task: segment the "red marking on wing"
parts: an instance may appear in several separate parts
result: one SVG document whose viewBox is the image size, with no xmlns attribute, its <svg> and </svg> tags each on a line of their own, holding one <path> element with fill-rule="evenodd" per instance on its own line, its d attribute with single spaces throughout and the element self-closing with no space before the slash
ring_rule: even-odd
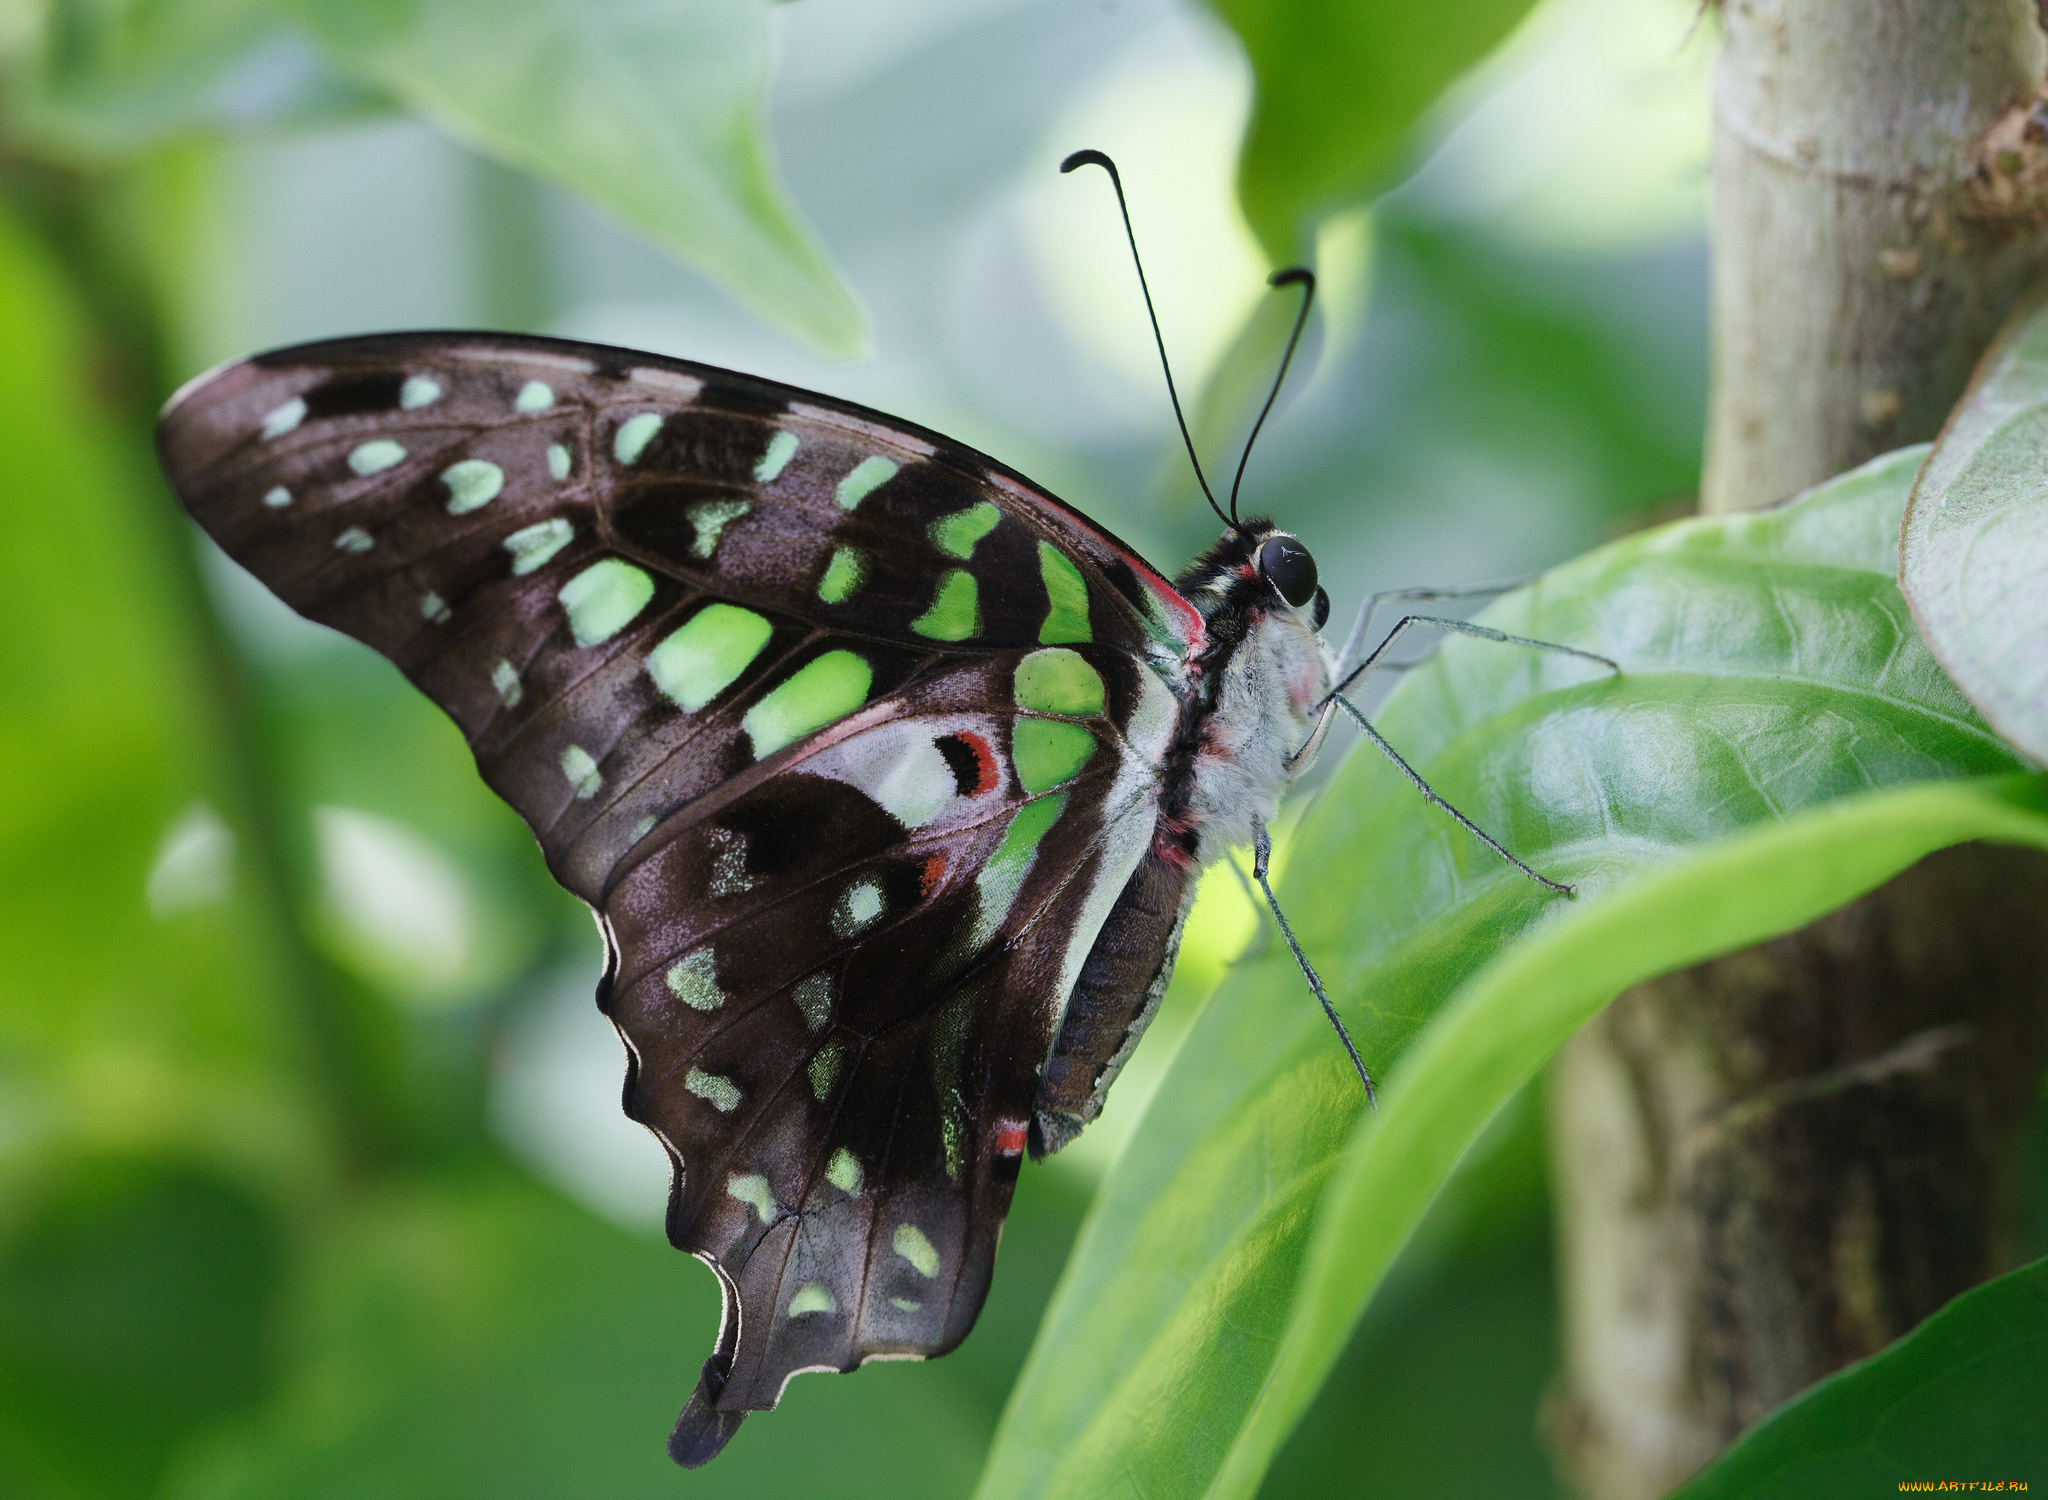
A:
<svg viewBox="0 0 2048 1500">
<path fill-rule="evenodd" d="M 1181 632 L 1188 644 L 1188 655 L 1193 656 L 1199 655 L 1206 645 L 1205 622 L 1197 609 L 1162 577 L 1147 566 L 1140 569 L 1139 574 L 1141 581 L 1173 616 L 1179 620 Z"/>
<path fill-rule="evenodd" d="M 975 756 L 977 780 L 967 795 L 978 797 L 994 791 L 999 783 L 999 768 L 993 749 L 984 737 L 972 731 L 958 731 L 957 738 L 968 746 Z"/>
<path fill-rule="evenodd" d="M 1017 1156 L 1023 1152 L 1027 1139 L 1027 1127 L 1023 1121 L 1005 1118 L 998 1121 L 995 1138 L 995 1146 L 998 1155 Z"/>
<path fill-rule="evenodd" d="M 920 896 L 928 897 L 937 888 L 943 878 L 947 863 L 943 853 L 933 853 L 926 857 L 920 875 Z"/>
</svg>

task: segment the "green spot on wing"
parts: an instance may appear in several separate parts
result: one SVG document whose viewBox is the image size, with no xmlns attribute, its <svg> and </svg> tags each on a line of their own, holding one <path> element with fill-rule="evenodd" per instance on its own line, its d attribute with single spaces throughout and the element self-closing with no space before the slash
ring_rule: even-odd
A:
<svg viewBox="0 0 2048 1500">
<path fill-rule="evenodd" d="M 835 499 L 841 509 L 852 511 L 871 493 L 897 473 L 899 466 L 892 460 L 879 456 L 871 456 L 863 460 L 840 481 L 836 488 Z"/>
<path fill-rule="evenodd" d="M 893 1247 L 919 1274 L 927 1278 L 935 1277 L 939 1267 L 938 1252 L 929 1239 L 917 1226 L 906 1223 L 898 1226 L 894 1232 L 892 1241 Z"/>
<path fill-rule="evenodd" d="M 775 1203 L 766 1178 L 759 1174 L 732 1174 L 728 1179 L 727 1192 L 730 1197 L 751 1207 L 759 1217 L 764 1225 L 772 1222 L 775 1216 Z"/>
<path fill-rule="evenodd" d="M 655 585 L 649 573 L 618 558 L 604 558 L 582 570 L 561 587 L 557 597 L 567 612 L 574 638 L 580 647 L 589 648 L 612 638 L 643 610 L 653 596 Z"/>
<path fill-rule="evenodd" d="M 523 414 L 532 414 L 548 410 L 555 404 L 554 392 L 548 384 L 538 380 L 529 380 L 522 386 L 515 399 L 515 410 Z"/>
<path fill-rule="evenodd" d="M 505 476 L 500 466 L 487 460 L 470 459 L 456 462 L 439 476 L 450 492 L 445 506 L 449 514 L 460 515 L 478 509 L 497 497 L 503 488 Z"/>
<path fill-rule="evenodd" d="M 558 517 L 515 531 L 506 537 L 503 546 L 513 555 L 512 571 L 515 576 L 528 574 L 543 566 L 569 544 L 574 534 L 572 525 L 568 520 Z"/>
<path fill-rule="evenodd" d="M 689 1092 L 706 1101 L 721 1113 L 729 1113 L 741 1102 L 742 1092 L 731 1079 L 706 1072 L 694 1066 L 685 1074 L 684 1086 Z"/>
<path fill-rule="evenodd" d="M 855 593 L 864 579 L 866 571 L 865 557 L 859 549 L 840 545 L 834 549 L 826 571 L 817 588 L 818 597 L 824 602 L 836 604 L 844 601 Z"/>
<path fill-rule="evenodd" d="M 723 603 L 710 603 L 649 652 L 645 668 L 663 695 L 686 713 L 700 710 L 734 682 L 758 656 L 772 635 L 772 623 L 753 611 Z"/>
<path fill-rule="evenodd" d="M 990 532 L 1000 520 L 1001 512 L 992 502 L 981 502 L 966 510 L 943 517 L 933 522 L 930 528 L 930 535 L 935 545 L 947 554 L 964 560 L 970 558 L 978 542 Z"/>
<path fill-rule="evenodd" d="M 703 561 L 711 558 L 727 524 L 748 514 L 752 508 L 752 502 L 744 499 L 725 499 L 701 502 L 690 506 L 686 513 L 695 534 L 690 550 L 692 557 Z"/>
<path fill-rule="evenodd" d="M 1095 715 L 1104 712 L 1105 688 L 1101 675 L 1077 653 L 1061 648 L 1048 648 L 1030 654 L 1018 665 L 1014 680 L 1014 696 L 1018 707 L 1039 712 L 1070 715 Z"/>
<path fill-rule="evenodd" d="M 835 1039 L 826 1044 L 810 1061 L 807 1070 L 814 1098 L 821 1102 L 831 1093 L 845 1059 L 846 1044 Z"/>
<path fill-rule="evenodd" d="M 787 431 L 777 431 L 771 438 L 766 450 L 754 468 L 754 477 L 757 483 L 766 484 L 776 479 L 795 455 L 799 446 L 799 439 L 795 433 Z"/>
<path fill-rule="evenodd" d="M 556 481 L 567 480 L 571 466 L 571 456 L 567 447 L 559 443 L 548 445 L 546 459 L 550 475 Z"/>
<path fill-rule="evenodd" d="M 813 1282 L 802 1285 L 792 1298 L 788 1313 L 793 1317 L 815 1313 L 832 1313 L 837 1311 L 836 1299 L 830 1289 L 820 1283 Z"/>
<path fill-rule="evenodd" d="M 1012 730 L 1012 754 L 1019 780 L 1028 792 L 1038 793 L 1068 780 L 1081 770 L 1097 748 L 1094 736 L 1086 727 L 1057 720 L 1021 719 Z"/>
<path fill-rule="evenodd" d="M 911 629 L 932 639 L 954 641 L 971 638 L 979 632 L 978 589 L 975 578 L 963 569 L 951 569 L 941 576 L 931 607 L 924 614 L 911 622 Z"/>
<path fill-rule="evenodd" d="M 602 778 L 595 759 L 579 745 L 571 744 L 564 749 L 560 758 L 560 764 L 564 775 L 571 784 L 575 797 L 579 800 L 589 799 L 602 787 Z"/>
<path fill-rule="evenodd" d="M 1039 633 L 1041 644 L 1082 643 L 1092 641 L 1086 581 L 1073 561 L 1047 542 L 1039 542 L 1041 573 L 1048 599 L 1048 611 Z"/>
<path fill-rule="evenodd" d="M 832 1004 L 832 986 L 830 976 L 823 974 L 812 974 L 800 982 L 794 990 L 793 997 L 810 1030 L 815 1031 L 822 1027 L 829 1018 Z"/>
<path fill-rule="evenodd" d="M 727 997 L 715 978 L 715 961 L 712 949 L 702 947 L 671 967 L 665 973 L 665 981 L 671 992 L 687 1006 L 700 1011 L 717 1010 Z"/>
<path fill-rule="evenodd" d="M 407 451 L 399 444 L 389 440 L 375 440 L 358 445 L 349 455 L 348 465 L 358 475 L 367 476 L 388 470 L 404 460 Z"/>
<path fill-rule="evenodd" d="M 1062 813 L 1067 799 L 1063 793 L 1030 801 L 1014 815 L 997 850 L 977 877 L 977 916 L 971 947 L 980 948 L 1001 924 L 1032 865 L 1038 845 Z"/>
<path fill-rule="evenodd" d="M 858 1159 L 846 1148 L 842 1147 L 834 1152 L 827 1165 L 826 1174 L 828 1180 L 848 1195 L 858 1195 L 862 1189 L 864 1174 Z"/>
<path fill-rule="evenodd" d="M 813 659 L 754 705 L 742 720 L 757 761 L 862 706 L 872 683 L 872 668 L 863 658 L 848 650 L 833 650 Z"/>
<path fill-rule="evenodd" d="M 618 428 L 614 440 L 614 455 L 618 462 L 628 465 L 636 462 L 657 433 L 663 421 L 662 414 L 655 412 L 645 412 L 631 417 Z"/>
</svg>

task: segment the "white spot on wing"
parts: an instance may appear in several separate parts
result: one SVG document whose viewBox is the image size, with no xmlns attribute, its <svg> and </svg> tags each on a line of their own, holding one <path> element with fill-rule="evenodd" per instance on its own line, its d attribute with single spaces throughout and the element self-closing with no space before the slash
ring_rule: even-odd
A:
<svg viewBox="0 0 2048 1500">
<path fill-rule="evenodd" d="M 571 457 L 568 448 L 556 442 L 547 448 L 546 460 L 551 477 L 558 482 L 568 479 L 571 465 Z"/>
<path fill-rule="evenodd" d="M 715 898 L 728 899 L 751 890 L 755 881 L 745 871 L 746 844 L 744 835 L 727 828 L 713 828 L 709 836 L 712 852 L 712 870 L 708 885 L 709 894 Z"/>
<path fill-rule="evenodd" d="M 841 938 L 851 939 L 865 932 L 879 920 L 884 911 L 884 895 L 879 881 L 869 877 L 856 883 L 846 891 L 834 909 L 831 920 L 833 929 Z"/>
<path fill-rule="evenodd" d="M 957 780 L 937 744 L 933 726 L 928 721 L 883 724 L 840 742 L 808 760 L 802 773 L 840 781 L 862 791 L 908 829 L 920 828 L 937 817 L 957 799 Z"/>
<path fill-rule="evenodd" d="M 261 431 L 261 437 L 266 440 L 273 440 L 294 431 L 302 422 L 307 414 L 307 404 L 304 399 L 295 397 L 271 411 L 265 418 Z"/>
<path fill-rule="evenodd" d="M 374 540 L 368 532 L 360 527 L 349 527 L 337 536 L 334 544 L 337 549 L 352 554 L 359 554 L 370 550 L 374 545 Z"/>
<path fill-rule="evenodd" d="M 701 393 L 704 384 L 701 378 L 659 367 L 634 367 L 629 372 L 629 378 L 637 383 L 662 390 L 685 402 L 694 401 Z"/>
<path fill-rule="evenodd" d="M 420 608 L 422 616 L 432 623 L 439 624 L 444 623 L 451 618 L 452 612 L 448 604 L 437 592 L 429 590 L 422 596 Z"/>
<path fill-rule="evenodd" d="M 407 378 L 401 387 L 399 402 L 402 409 L 411 410 L 428 405 L 439 399 L 443 393 L 443 388 L 438 381 L 429 376 L 416 374 Z"/>
<path fill-rule="evenodd" d="M 792 401 L 787 409 L 791 416 L 843 431 L 857 434 L 873 441 L 918 457 L 930 457 L 935 450 L 932 444 L 899 429 L 806 403 Z"/>
<path fill-rule="evenodd" d="M 524 414 L 534 414 L 551 409 L 555 402 L 554 392 L 547 383 L 537 380 L 529 380 L 521 387 L 514 401 L 515 411 Z"/>
<path fill-rule="evenodd" d="M 279 485 L 268 490 L 263 497 L 264 506 L 275 509 L 287 507 L 292 503 L 293 496 L 286 487 Z"/>
</svg>

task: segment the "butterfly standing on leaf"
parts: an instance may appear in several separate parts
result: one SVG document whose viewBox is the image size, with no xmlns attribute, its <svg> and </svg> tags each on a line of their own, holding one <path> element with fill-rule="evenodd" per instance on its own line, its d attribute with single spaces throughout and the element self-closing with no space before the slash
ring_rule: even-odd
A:
<svg viewBox="0 0 2048 1500">
<path fill-rule="evenodd" d="M 723 1327 L 669 1444 L 679 1463 L 704 1463 L 796 1373 L 947 1352 L 976 1320 L 1022 1155 L 1055 1152 L 1091 1120 L 1162 997 L 1198 869 L 1230 847 L 1253 843 L 1264 887 L 1267 821 L 1343 701 L 1320 633 L 1330 608 L 1307 549 L 1265 520 L 1237 522 L 1172 585 L 1129 548 L 1013 471 L 939 435 L 849 404 L 707 366 L 595 345 L 491 334 L 413 333 L 336 340 L 264 354 L 196 378 L 168 402 L 158 434 L 164 466 L 187 509 L 224 549 L 298 611 L 377 648 L 456 720 L 485 778 L 531 825 L 555 877 L 596 912 L 607 956 L 597 1000 L 627 1047 L 624 1110 L 660 1138 L 673 1164 L 668 1236 L 714 1269 L 724 1293 Z"/>
</svg>

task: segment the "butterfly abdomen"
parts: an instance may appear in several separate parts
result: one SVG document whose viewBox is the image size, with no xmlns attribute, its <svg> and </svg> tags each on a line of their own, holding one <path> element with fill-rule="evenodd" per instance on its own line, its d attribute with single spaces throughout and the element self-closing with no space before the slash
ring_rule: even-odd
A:
<svg viewBox="0 0 2048 1500">
<path fill-rule="evenodd" d="M 1033 1112 L 1031 1149 L 1035 1160 L 1060 1149 L 1098 1115 L 1108 1091 L 1157 1010 L 1171 976 L 1183 923 L 1194 890 L 1193 871 L 1186 862 L 1162 855 L 1156 848 L 1149 850 L 1125 886 L 1097 936 L 1067 1005 L 1059 1034 L 1041 1077 Z"/>
</svg>

